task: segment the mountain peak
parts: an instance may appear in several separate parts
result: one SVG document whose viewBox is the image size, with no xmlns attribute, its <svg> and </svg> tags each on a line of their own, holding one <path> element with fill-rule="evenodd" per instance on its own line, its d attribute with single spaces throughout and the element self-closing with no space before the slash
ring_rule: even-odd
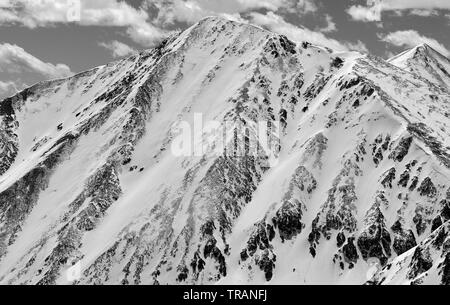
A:
<svg viewBox="0 0 450 305">
<path fill-rule="evenodd" d="M 420 77 L 423 77 L 430 81 L 437 83 L 446 88 L 450 82 L 450 60 L 444 55 L 428 44 L 427 43 L 423 43 L 413 48 L 406 51 L 388 60 L 388 62 L 402 69 L 415 74 Z"/>
<path fill-rule="evenodd" d="M 428 49 L 434 50 L 429 44 L 425 43 L 422 43 L 418 45 L 414 48 L 418 49 L 422 48 L 423 49 L 430 50 Z"/>
<path fill-rule="evenodd" d="M 439 57 L 444 58 L 448 60 L 448 58 L 443 54 L 435 48 L 426 43 L 422 43 L 414 48 L 417 54 L 425 54 L 428 56 Z"/>
<path fill-rule="evenodd" d="M 270 32 L 260 27 L 252 24 L 251 24 L 231 19 L 221 16 L 217 16 L 213 16 L 209 16 L 205 17 L 193 25 L 186 31 L 191 32 L 196 29 L 198 30 L 210 32 L 213 29 L 220 29 L 223 31 L 236 31 L 237 28 L 244 29 L 257 29 L 264 32 Z"/>
<path fill-rule="evenodd" d="M 428 57 L 432 57 L 446 59 L 448 62 L 448 58 L 443 54 L 435 48 L 430 45 L 426 43 L 422 43 L 418 45 L 399 54 L 389 59 L 388 62 L 396 62 L 408 60 L 412 58 L 423 57 L 423 56 Z"/>
</svg>

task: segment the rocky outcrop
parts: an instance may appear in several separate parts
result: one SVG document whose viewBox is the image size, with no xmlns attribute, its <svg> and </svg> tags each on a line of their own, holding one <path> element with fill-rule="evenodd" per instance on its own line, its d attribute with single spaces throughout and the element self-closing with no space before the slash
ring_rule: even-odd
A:
<svg viewBox="0 0 450 305">
<path fill-rule="evenodd" d="M 0 257 L 6 253 L 6 249 L 15 242 L 16 235 L 20 232 L 24 221 L 33 209 L 39 198 L 40 193 L 46 189 L 50 178 L 54 170 L 61 162 L 65 160 L 73 149 L 77 142 L 76 138 L 69 137 L 60 141 L 61 143 L 55 146 L 55 150 L 47 156 L 45 160 L 39 164 L 22 178 L 7 189 L 0 193 L 0 215 L 3 225 L 0 230 Z"/>
<path fill-rule="evenodd" d="M 354 214 L 356 211 L 356 205 L 357 197 L 355 192 L 354 177 L 360 175 L 360 170 L 357 164 L 353 163 L 350 159 L 344 164 L 344 168 L 334 180 L 333 183 L 333 187 L 328 192 L 328 199 L 323 205 L 317 216 L 312 223 L 312 230 L 308 236 L 308 240 L 310 244 L 310 254 L 315 257 L 317 244 L 318 244 L 322 235 L 328 240 L 331 238 L 331 230 L 345 230 L 350 233 L 352 233 L 356 230 L 357 222 Z"/>
<path fill-rule="evenodd" d="M 15 120 L 15 113 L 13 107 L 14 102 L 12 98 L 3 101 L 0 105 L 0 115 L 1 119 L 0 124 L 0 175 L 3 175 L 10 168 L 16 157 L 18 153 L 18 137 L 16 133 L 17 128 L 19 123 Z"/>
<path fill-rule="evenodd" d="M 287 192 L 284 196 L 281 207 L 278 210 L 272 220 L 273 227 L 278 230 L 282 243 L 286 240 L 291 240 L 301 233 L 305 226 L 302 220 L 303 211 L 305 210 L 305 204 L 300 201 L 301 200 L 299 194 L 304 193 L 306 197 L 311 194 L 317 188 L 317 182 L 309 171 L 304 166 L 300 166 L 296 171 L 292 178 Z"/>
<path fill-rule="evenodd" d="M 289 240 L 301 233 L 305 226 L 301 221 L 302 215 L 302 206 L 303 206 L 300 202 L 296 201 L 294 203 L 286 201 L 281 208 L 277 211 L 276 216 L 272 219 L 275 229 L 278 229 L 280 235 L 281 241 Z"/>
<path fill-rule="evenodd" d="M 205 259 L 212 258 L 217 262 L 218 266 L 218 271 L 220 275 L 225 277 L 227 274 L 227 270 L 226 263 L 224 255 L 221 250 L 217 246 L 217 241 L 213 235 L 215 229 L 215 225 L 212 221 L 208 221 L 210 222 L 205 223 L 200 230 L 202 235 L 201 239 L 205 241 L 205 245 L 203 249 L 203 256 Z M 184 275 L 180 274 L 179 279 Z M 195 255 L 194 258 L 195 260 Z"/>
<path fill-rule="evenodd" d="M 391 228 L 391 229 L 394 233 L 393 248 L 396 254 L 400 255 L 404 253 L 417 245 L 416 240 L 414 234 L 412 230 L 405 230 L 400 220 L 397 220 Z"/>
<path fill-rule="evenodd" d="M 428 127 L 423 123 L 415 123 L 408 126 L 408 131 L 416 137 L 422 140 L 425 144 L 442 163 L 448 168 L 450 168 L 450 153 L 448 153 L 448 149 L 445 148 L 442 142 L 432 135 L 432 133 Z"/>
<path fill-rule="evenodd" d="M 247 245 L 245 249 L 241 250 L 240 255 L 240 260 L 244 262 L 251 258 L 255 265 L 259 267 L 264 273 L 267 281 L 271 281 L 273 274 L 273 269 L 275 268 L 276 256 L 273 250 L 273 246 L 270 244 L 275 236 L 274 228 L 270 225 L 266 225 L 264 220 L 262 222 L 255 224 L 254 228 L 247 242 Z"/>
<path fill-rule="evenodd" d="M 429 177 L 428 177 L 424 179 L 421 184 L 417 190 L 420 194 L 421 196 L 434 197 L 436 196 L 437 190 L 433 183 Z"/>
<path fill-rule="evenodd" d="M 403 137 L 393 151 L 389 156 L 389 158 L 394 160 L 397 162 L 402 162 L 409 152 L 411 145 L 413 142 L 413 137 L 409 136 L 410 137 Z"/>
<path fill-rule="evenodd" d="M 75 265 L 82 256 L 80 250 L 82 237 L 85 232 L 92 231 L 96 226 L 99 220 L 103 217 L 110 206 L 118 199 L 121 194 L 120 182 L 114 166 L 110 165 L 106 165 L 88 180 L 84 191 L 70 206 L 71 211 L 64 218 L 71 218 L 63 228 L 59 230 L 57 245 L 48 257 L 46 258 L 44 268 L 48 270 L 37 284 L 55 284 L 56 281 L 62 268 L 69 263 Z M 86 208 L 80 209 L 90 198 L 90 201 Z"/>
<path fill-rule="evenodd" d="M 391 255 L 391 237 L 385 223 L 385 218 L 380 208 L 380 203 L 377 201 L 367 213 L 364 221 L 365 227 L 359 235 L 357 242 L 359 250 L 361 251 L 362 257 L 366 260 L 370 258 L 378 258 L 382 265 L 385 265 Z"/>
</svg>

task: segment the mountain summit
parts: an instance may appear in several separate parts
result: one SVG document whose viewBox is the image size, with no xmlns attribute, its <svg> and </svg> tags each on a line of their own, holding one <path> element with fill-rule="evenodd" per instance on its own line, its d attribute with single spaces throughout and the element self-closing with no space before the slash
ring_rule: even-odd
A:
<svg viewBox="0 0 450 305">
<path fill-rule="evenodd" d="M 39 83 L 0 103 L 0 283 L 5 284 L 305 284 L 335 284 L 450 283 L 450 133 L 449 129 L 450 95 L 444 73 L 435 70 L 445 66 L 445 58 L 425 57 L 426 71 L 438 77 L 425 78 L 421 71 L 398 65 L 420 59 L 408 53 L 388 62 L 376 57 L 353 52 L 341 53 L 305 42 L 295 43 L 286 38 L 257 27 L 217 18 L 206 18 L 182 33 L 170 37 L 155 49 L 64 79 Z M 261 122 L 273 146 L 251 141 Z M 227 125 L 223 132 L 212 132 Z M 184 130 L 189 137 L 179 138 Z"/>
<path fill-rule="evenodd" d="M 401 68 L 413 73 L 430 81 L 435 82 L 448 89 L 450 85 L 450 60 L 427 44 L 421 44 L 388 60 L 388 62 Z"/>
</svg>

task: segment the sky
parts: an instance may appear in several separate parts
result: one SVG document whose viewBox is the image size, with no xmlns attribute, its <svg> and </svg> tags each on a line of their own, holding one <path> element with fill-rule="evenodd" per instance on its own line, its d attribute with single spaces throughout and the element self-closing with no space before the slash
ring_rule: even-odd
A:
<svg viewBox="0 0 450 305">
<path fill-rule="evenodd" d="M 339 50 L 355 50 L 376 55 L 386 59 L 404 50 L 426 42 L 445 56 L 450 57 L 450 0 L 94 0 L 0 0 L 0 100 L 42 80 L 66 77 L 115 60 L 141 50 L 153 47 L 173 32 L 183 30 L 207 16 L 217 15 L 242 22 L 255 24 L 272 31 L 285 35 L 293 41 L 305 41 Z"/>
</svg>

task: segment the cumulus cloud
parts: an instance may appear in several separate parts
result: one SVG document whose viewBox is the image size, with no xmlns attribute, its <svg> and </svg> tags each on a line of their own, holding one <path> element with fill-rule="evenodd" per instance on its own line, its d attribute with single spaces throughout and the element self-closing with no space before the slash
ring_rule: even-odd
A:
<svg viewBox="0 0 450 305">
<path fill-rule="evenodd" d="M 213 7 L 206 7 L 202 5 L 197 1 L 187 0 L 188 1 L 176 0 L 147 0 L 146 3 L 147 7 L 153 7 L 157 9 L 158 13 L 156 17 L 153 22 L 161 26 L 165 26 L 173 24 L 177 22 L 195 23 L 200 19 L 207 16 L 215 14 Z"/>
<path fill-rule="evenodd" d="M 291 7 L 295 4 L 291 2 L 293 1 L 283 0 L 237 0 L 238 3 L 242 5 L 243 8 L 247 9 L 251 9 L 266 8 L 266 9 L 275 11 L 282 7 Z M 299 1 L 302 2 L 307 2 L 305 1 Z"/>
<path fill-rule="evenodd" d="M 9 73 L 35 72 L 50 78 L 58 78 L 65 77 L 72 74 L 70 68 L 64 64 L 53 64 L 44 62 L 27 52 L 22 48 L 16 45 L 5 43 L 0 45 L 0 72 Z"/>
<path fill-rule="evenodd" d="M 309 13 L 316 12 L 318 8 L 314 0 L 231 0 L 227 2 L 231 5 L 238 11 L 243 11 L 251 9 L 266 9 L 271 11 L 275 11 L 282 10 L 294 13 Z M 207 2 L 204 0 L 197 0 L 200 2 Z M 233 2 L 237 3 L 233 6 Z"/>
<path fill-rule="evenodd" d="M 154 8 L 159 12 L 153 23 L 164 26 L 173 24 L 178 21 L 179 22 L 193 23 L 206 16 L 214 15 L 237 18 L 241 13 L 259 9 L 264 9 L 275 12 L 280 11 L 299 14 L 299 15 L 316 12 L 318 8 L 313 0 L 229 0 L 225 1 L 221 0 L 146 0 L 146 8 Z"/>
<path fill-rule="evenodd" d="M 325 33 L 328 33 L 337 31 L 337 28 L 335 23 L 330 15 L 326 14 L 325 16 L 326 26 L 322 28 L 318 28 L 317 31 Z"/>
<path fill-rule="evenodd" d="M 356 43 L 348 42 L 345 43 L 345 45 L 349 50 L 356 51 L 363 53 L 369 53 L 369 51 L 367 47 L 362 41 L 358 40 Z"/>
<path fill-rule="evenodd" d="M 124 43 L 114 40 L 115 41 L 105 42 L 99 43 L 100 46 L 105 48 L 110 51 L 112 55 L 114 58 L 118 58 L 128 56 L 133 54 L 136 53 L 136 50 Z"/>
<path fill-rule="evenodd" d="M 17 92 L 16 84 L 14 82 L 10 81 L 5 82 L 1 81 L 0 82 L 0 99 L 9 95 L 11 95 L 16 92 Z"/>
<path fill-rule="evenodd" d="M 0 25 L 18 24 L 31 28 L 51 26 L 59 24 L 75 23 L 81 26 L 105 26 L 122 27 L 131 39 L 145 47 L 152 47 L 170 33 L 166 29 L 176 25 L 180 22 L 192 24 L 207 16 L 214 15 L 229 17 L 239 20 L 241 13 L 259 9 L 265 9 L 271 11 L 289 12 L 301 15 L 316 12 L 318 8 L 314 0 L 180 0 L 143 0 L 140 5 L 132 5 L 122 0 L 44 0 L 40 1 L 28 0 L 0 0 Z M 329 23 L 328 31 L 333 29 L 333 24 Z"/>
<path fill-rule="evenodd" d="M 426 43 L 427 44 L 439 52 L 448 57 L 450 56 L 450 52 L 444 45 L 440 43 L 436 40 L 432 38 L 421 35 L 417 31 L 413 30 L 407 30 L 401 31 L 392 32 L 386 35 L 379 35 L 381 40 L 398 47 L 414 47 L 420 44 Z"/>
<path fill-rule="evenodd" d="M 378 6 L 367 7 L 359 5 L 355 5 L 357 6 L 351 6 L 347 11 L 347 13 L 351 16 L 353 20 L 360 21 L 369 22 L 380 21 L 381 19 L 381 13 L 382 11 L 380 7 Z"/>
<path fill-rule="evenodd" d="M 319 45 L 328 47 L 337 51 L 357 50 L 362 51 L 366 51 L 367 49 L 364 44 L 360 41 L 356 43 L 346 42 L 340 42 L 326 36 L 322 33 L 308 29 L 304 27 L 299 27 L 287 22 L 280 16 L 272 12 L 264 14 L 254 12 L 250 14 L 251 22 L 266 28 L 274 32 L 285 35 L 292 40 L 297 42 L 306 41 Z"/>
<path fill-rule="evenodd" d="M 383 12 L 397 12 L 408 11 L 413 14 L 424 16 L 430 16 L 437 10 L 450 10 L 450 1 L 446 0 L 407 0 L 409 1 L 401 0 L 366 0 L 366 5 L 353 5 L 347 9 L 347 12 L 354 20 L 368 22 L 381 21 Z"/>
<path fill-rule="evenodd" d="M 149 15 L 145 9 L 133 7 L 124 1 L 112 0 L 98 0 L 94 1 L 86 0 L 48 0 L 42 1 L 20 0 L 0 0 L 0 25 L 11 24 L 19 24 L 31 28 L 50 26 L 63 23 L 74 23 L 83 26 L 107 26 L 124 27 L 129 36 L 134 40 L 139 43 L 146 46 L 152 46 L 166 35 L 165 31 L 152 25 L 149 21 Z"/>
<path fill-rule="evenodd" d="M 439 15 L 439 12 L 437 10 L 433 9 L 429 10 L 423 9 L 414 9 L 409 11 L 410 14 L 413 15 L 424 17 L 437 16 Z"/>
<path fill-rule="evenodd" d="M 33 81 L 46 79 L 63 78 L 73 74 L 70 68 L 64 64 L 54 64 L 43 61 L 29 53 L 22 48 L 16 45 L 7 43 L 0 44 L 0 74 L 2 78 L 0 82 L 0 98 L 3 98 L 16 92 L 27 86 L 27 81 Z"/>
</svg>

